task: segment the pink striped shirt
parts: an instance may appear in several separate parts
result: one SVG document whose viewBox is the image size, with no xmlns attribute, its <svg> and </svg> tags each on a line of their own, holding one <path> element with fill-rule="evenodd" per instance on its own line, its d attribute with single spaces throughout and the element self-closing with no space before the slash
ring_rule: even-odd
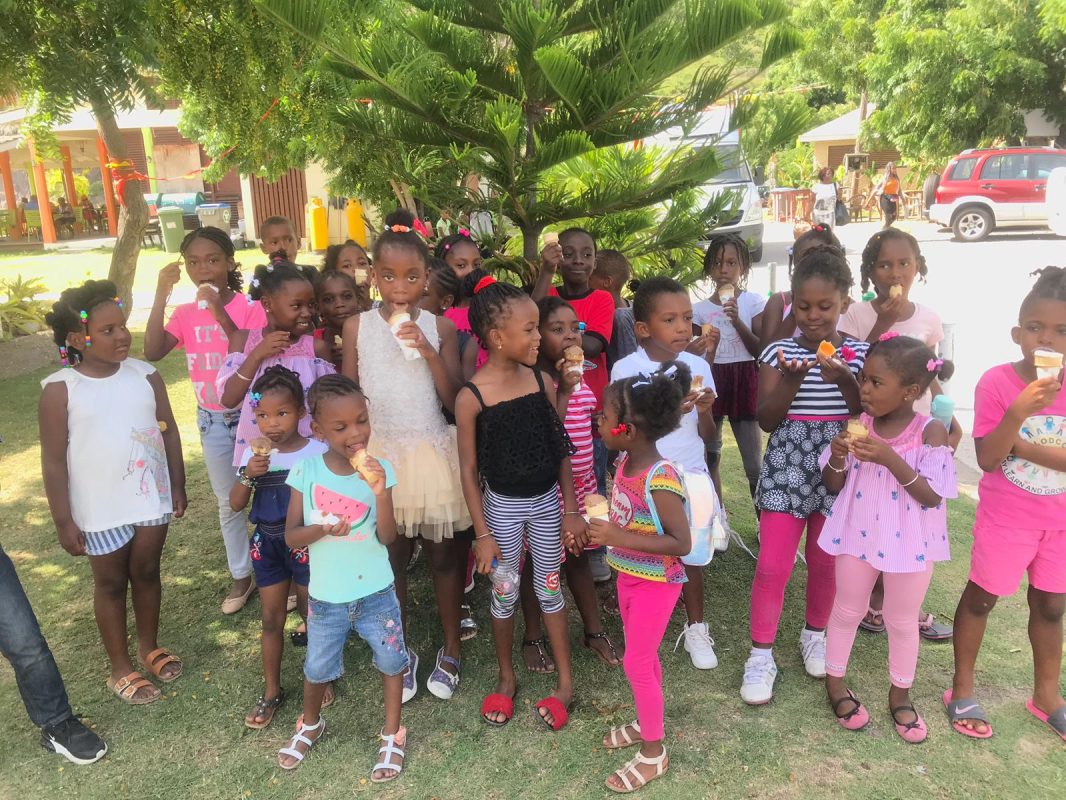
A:
<svg viewBox="0 0 1066 800">
<path fill-rule="evenodd" d="M 596 407 L 596 399 L 594 393 L 582 382 L 575 389 L 569 399 L 564 426 L 577 452 L 571 457 L 571 467 L 579 494 L 578 499 L 579 504 L 583 503 L 587 475 L 593 474 L 593 442 L 591 417 Z M 591 484 L 595 485 L 594 478 Z"/>
<path fill-rule="evenodd" d="M 923 443 L 923 432 L 927 424 L 941 424 L 928 417 L 917 415 L 902 433 L 892 439 L 884 439 L 875 432 L 873 419 L 866 413 L 860 419 L 868 429 L 870 437 L 886 443 L 900 455 L 906 464 L 920 474 L 943 500 L 934 508 L 925 507 L 912 497 L 888 469 L 876 463 L 859 461 L 848 455 L 846 483 L 836 498 L 818 541 L 819 546 L 830 555 L 846 554 L 867 562 L 882 572 L 903 573 L 923 571 L 929 562 L 950 560 L 945 500 L 958 497 L 952 451 L 947 446 L 931 447 Z M 831 448 L 826 446 L 818 462 L 824 468 L 831 455 Z"/>
</svg>

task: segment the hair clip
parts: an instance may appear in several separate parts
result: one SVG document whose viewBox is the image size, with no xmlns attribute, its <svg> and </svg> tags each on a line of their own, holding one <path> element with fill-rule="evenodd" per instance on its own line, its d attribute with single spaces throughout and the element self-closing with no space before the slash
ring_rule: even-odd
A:
<svg viewBox="0 0 1066 800">
<path fill-rule="evenodd" d="M 79 317 L 83 325 L 87 324 L 88 314 L 86 310 L 82 309 L 79 313 Z"/>
<path fill-rule="evenodd" d="M 246 297 L 248 305 L 250 306 L 254 305 L 257 301 L 249 295 Z"/>
<path fill-rule="evenodd" d="M 673 364 L 665 370 L 661 370 L 657 373 L 672 380 L 675 380 L 677 376 L 677 364 Z"/>
<path fill-rule="evenodd" d="M 91 341 L 91 336 L 87 334 L 86 334 L 84 338 L 85 338 L 85 344 L 86 348 L 91 347 L 92 342 Z"/>
<path fill-rule="evenodd" d="M 583 333 L 586 329 L 586 323 L 583 321 L 579 321 L 579 331 Z"/>
<path fill-rule="evenodd" d="M 409 233 L 413 230 L 409 227 L 404 225 L 400 225 L 392 225 L 387 229 L 395 233 L 402 234 Z"/>
<path fill-rule="evenodd" d="M 68 359 L 68 352 L 66 346 L 60 346 L 59 351 L 61 359 L 61 362 L 64 367 L 70 367 L 71 365 Z"/>
<path fill-rule="evenodd" d="M 445 252 L 449 252 L 452 247 L 452 243 L 448 243 L 443 246 L 443 251 Z"/>
<path fill-rule="evenodd" d="M 885 342 L 897 337 L 901 334 L 896 331 L 887 331 L 881 335 L 878 340 L 880 342 Z"/>
<path fill-rule="evenodd" d="M 466 229 L 461 227 L 458 229 L 458 233 L 462 236 L 468 238 L 470 238 L 470 232 Z"/>
<path fill-rule="evenodd" d="M 250 288 L 257 288 L 260 286 L 260 282 L 258 278 L 253 277 L 250 282 Z"/>
<path fill-rule="evenodd" d="M 942 359 L 938 359 L 934 358 L 929 360 L 926 365 L 927 372 L 935 373 L 943 366 L 944 362 Z"/>
<path fill-rule="evenodd" d="M 120 297 L 113 297 L 112 299 L 119 309 L 123 309 L 123 303 Z"/>
<path fill-rule="evenodd" d="M 249 396 L 250 400 L 250 408 L 257 408 L 262 398 L 262 394 L 258 392 L 251 392 Z"/>
<path fill-rule="evenodd" d="M 611 429 L 611 434 L 617 436 L 623 435 L 627 433 L 629 429 L 628 424 L 623 422 L 616 426 Z"/>
<path fill-rule="evenodd" d="M 497 282 L 494 276 L 488 275 L 478 281 L 474 289 L 474 294 L 477 294 L 487 287 Z"/>
<path fill-rule="evenodd" d="M 274 264 L 272 263 L 267 265 L 266 266 L 266 271 L 271 274 L 274 270 Z M 275 259 L 279 261 L 281 260 L 279 259 Z"/>
</svg>

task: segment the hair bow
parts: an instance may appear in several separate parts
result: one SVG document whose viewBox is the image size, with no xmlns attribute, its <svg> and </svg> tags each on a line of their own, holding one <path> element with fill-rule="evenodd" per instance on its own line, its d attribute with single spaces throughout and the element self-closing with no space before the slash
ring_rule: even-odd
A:
<svg viewBox="0 0 1066 800">
<path fill-rule="evenodd" d="M 412 229 L 408 226 L 402 225 L 396 224 L 398 225 L 393 225 L 388 228 L 391 232 L 401 234 L 406 233 L 410 233 Z"/>
<path fill-rule="evenodd" d="M 251 281 L 250 282 L 250 287 L 253 288 L 257 288 L 260 286 L 260 282 L 258 278 L 253 277 Z"/>
<path fill-rule="evenodd" d="M 487 275 L 478 281 L 474 289 L 474 294 L 477 294 L 487 287 L 497 282 L 493 276 Z"/>
<path fill-rule="evenodd" d="M 897 337 L 900 335 L 898 331 L 887 331 L 881 335 L 878 340 L 880 342 L 885 342 Z"/>
<path fill-rule="evenodd" d="M 841 356 L 844 361 L 851 361 L 855 359 L 857 355 L 855 350 L 848 346 L 845 345 L 841 347 L 840 352 Z"/>
<path fill-rule="evenodd" d="M 253 392 L 249 394 L 250 400 L 250 405 L 252 409 L 257 408 L 260 403 L 262 398 L 262 394 L 258 392 Z"/>
<path fill-rule="evenodd" d="M 470 237 L 470 233 L 467 229 L 460 227 L 458 231 L 460 235 L 465 237 L 468 238 Z"/>
<path fill-rule="evenodd" d="M 941 359 L 934 358 L 929 360 L 926 365 L 926 368 L 928 372 L 934 373 L 940 370 L 944 363 L 945 362 Z"/>
</svg>

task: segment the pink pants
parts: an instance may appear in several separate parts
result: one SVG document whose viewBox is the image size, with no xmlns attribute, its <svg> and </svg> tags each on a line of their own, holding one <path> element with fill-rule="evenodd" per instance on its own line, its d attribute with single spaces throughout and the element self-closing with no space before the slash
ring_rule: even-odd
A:
<svg viewBox="0 0 1066 800">
<path fill-rule="evenodd" d="M 625 637 L 624 670 L 631 687 L 642 739 L 653 742 L 661 740 L 664 735 L 664 704 L 659 649 L 684 584 L 672 584 L 650 581 L 620 572 L 617 579 L 617 596 Z"/>
<path fill-rule="evenodd" d="M 923 572 L 907 573 L 884 573 L 884 593 L 883 616 L 888 636 L 888 657 L 889 673 L 892 684 L 900 688 L 909 688 L 914 681 L 920 641 L 918 615 L 933 574 L 931 561 Z M 870 595 L 879 571 L 868 563 L 849 555 L 841 555 L 836 558 L 836 595 L 827 631 L 826 674 L 836 677 L 844 677 L 859 622 L 867 612 Z"/>
<path fill-rule="evenodd" d="M 805 551 L 808 576 L 806 591 L 806 624 L 814 629 L 823 629 L 827 624 L 834 594 L 834 559 L 818 546 L 817 541 L 826 517 L 814 513 L 807 519 L 798 518 L 786 513 L 763 511 L 760 516 L 759 552 L 751 594 L 750 629 L 753 643 L 773 643 L 776 637 L 784 600 L 784 592 L 792 571 L 803 530 L 807 528 Z"/>
</svg>

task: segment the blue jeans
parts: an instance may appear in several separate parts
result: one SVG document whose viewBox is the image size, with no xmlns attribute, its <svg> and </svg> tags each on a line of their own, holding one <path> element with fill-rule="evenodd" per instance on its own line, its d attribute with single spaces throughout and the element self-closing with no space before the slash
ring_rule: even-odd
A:
<svg viewBox="0 0 1066 800">
<path fill-rule="evenodd" d="M 220 525 L 227 556 L 228 567 L 232 577 L 237 580 L 250 576 L 253 570 L 249 552 L 247 511 L 234 512 L 229 506 L 229 492 L 238 478 L 233 463 L 239 410 L 229 411 L 210 411 L 198 408 L 198 422 L 202 448 L 211 486 L 218 502 Z"/>
<path fill-rule="evenodd" d="M 401 614 L 394 586 L 385 589 L 348 603 L 331 603 L 309 598 L 307 625 L 308 643 L 304 669 L 306 680 L 313 684 L 329 683 L 344 674 L 343 650 L 350 633 L 354 631 L 369 645 L 373 653 L 373 665 L 386 676 L 398 675 L 408 668 L 408 659 L 401 621 Z"/>
<path fill-rule="evenodd" d="M 14 670 L 19 691 L 31 721 L 39 727 L 55 725 L 71 717 L 72 712 L 60 673 L 10 559 L 0 546 L 0 651 L 9 661 Z"/>
</svg>

